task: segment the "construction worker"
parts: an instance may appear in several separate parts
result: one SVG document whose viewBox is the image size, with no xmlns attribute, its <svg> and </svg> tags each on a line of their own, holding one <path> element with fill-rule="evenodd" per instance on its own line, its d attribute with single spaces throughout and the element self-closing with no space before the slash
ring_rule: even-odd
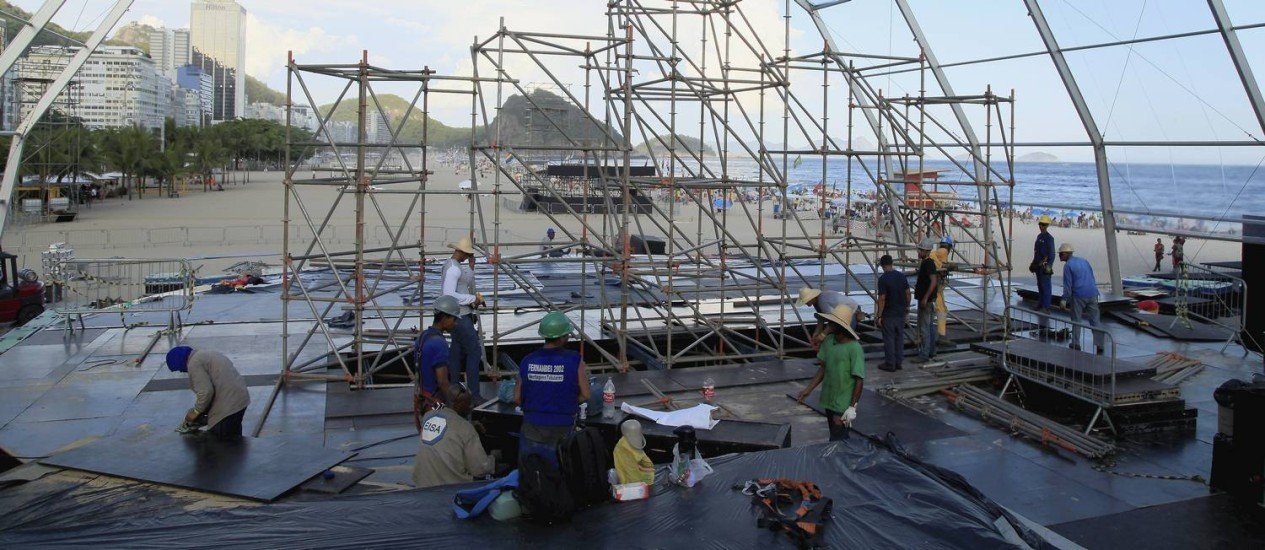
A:
<svg viewBox="0 0 1265 550">
<path fill-rule="evenodd" d="M 912 294 L 906 275 L 894 269 L 894 261 L 890 255 L 885 255 L 880 258 L 880 266 L 883 271 L 877 282 L 877 301 L 875 313 L 876 322 L 881 331 L 884 344 L 884 363 L 879 366 L 880 370 L 893 371 L 902 369 L 904 341 L 904 327 Z"/>
<path fill-rule="evenodd" d="M 1048 228 L 1052 221 L 1049 215 L 1042 215 L 1038 221 L 1039 232 L 1034 245 L 1034 259 L 1032 264 L 1037 281 L 1039 295 L 1038 310 L 1044 313 L 1048 313 L 1052 303 L 1052 278 L 1055 255 L 1055 242 L 1053 236 L 1048 232 Z"/>
<path fill-rule="evenodd" d="M 860 320 L 864 314 L 860 309 L 857 301 L 842 292 L 830 290 L 819 290 L 808 287 L 804 287 L 799 290 L 798 300 L 794 303 L 796 307 L 810 306 L 814 307 L 816 313 L 830 313 L 839 305 L 848 305 L 855 313 L 850 326 L 856 331 Z M 812 336 L 812 344 L 816 350 L 819 346 L 824 337 L 825 323 L 819 320 Z"/>
<path fill-rule="evenodd" d="M 467 482 L 492 473 L 496 460 L 485 452 L 474 425 L 465 418 L 472 409 L 471 395 L 462 383 L 444 387 L 443 394 L 444 400 L 449 406 L 430 411 L 422 419 L 418 449 L 412 475 L 415 486 L 424 487 Z"/>
<path fill-rule="evenodd" d="M 570 321 L 562 312 L 550 312 L 540 322 L 538 333 L 546 341 L 543 347 L 527 355 L 520 363 L 519 381 L 515 388 L 515 400 L 523 411 L 519 459 L 521 460 L 530 454 L 539 454 L 556 464 L 556 446 L 572 431 L 579 404 L 588 400 L 590 395 L 587 369 L 578 351 L 565 348 L 573 329 Z"/>
<path fill-rule="evenodd" d="M 444 333 L 453 331 L 457 324 L 460 316 L 460 307 L 456 298 L 446 295 L 436 299 L 433 305 L 434 312 L 432 325 L 420 334 L 414 343 L 413 352 L 414 363 L 418 373 L 415 396 L 415 418 L 445 402 L 443 398 L 450 383 L 449 371 L 451 355 L 449 346 L 444 337 Z"/>
<path fill-rule="evenodd" d="M 546 234 L 540 244 L 540 258 L 553 257 L 559 257 L 563 256 L 569 252 L 568 248 L 553 250 L 556 233 L 555 229 L 551 227 L 546 230 Z"/>
<path fill-rule="evenodd" d="M 914 295 L 918 301 L 917 320 L 917 327 L 919 338 L 918 356 L 913 361 L 917 363 L 924 363 L 935 357 L 937 332 L 936 321 L 936 301 L 939 290 L 940 277 L 936 263 L 930 256 L 932 250 L 936 248 L 937 242 L 934 237 L 926 237 L 918 244 L 918 256 L 921 260 L 914 291 Z"/>
<path fill-rule="evenodd" d="M 819 399 L 820 406 L 826 411 L 830 440 L 835 441 L 846 438 L 846 428 L 851 426 L 857 415 L 856 407 L 862 392 L 865 374 L 864 367 L 864 353 L 850 324 L 854 314 L 848 306 L 840 305 L 831 313 L 816 313 L 817 317 L 827 323 L 827 337 L 824 341 L 818 354 L 819 368 L 814 377 L 796 399 L 802 403 L 818 385 L 824 383 Z"/>
<path fill-rule="evenodd" d="M 441 268 L 442 277 L 441 294 L 454 297 L 459 304 L 460 312 L 455 326 L 452 330 L 452 341 L 449 376 L 452 382 L 458 382 L 464 372 L 467 386 L 471 390 L 473 399 L 478 403 L 482 402 L 479 375 L 482 363 L 483 347 L 479 334 L 475 327 L 479 319 L 473 311 L 485 304 L 482 294 L 475 292 L 474 264 L 475 251 L 470 237 L 463 237 L 456 242 L 447 245 L 454 250 L 452 256 L 444 262 Z"/>
<path fill-rule="evenodd" d="M 1157 238 L 1153 250 L 1155 259 L 1155 263 L 1153 268 L 1153 272 L 1157 272 L 1161 271 L 1161 263 L 1165 254 L 1165 247 L 1162 242 L 1161 238 Z"/>
<path fill-rule="evenodd" d="M 242 437 L 242 425 L 245 411 L 250 401 L 249 394 L 244 379 L 227 357 L 218 352 L 206 350 L 195 350 L 189 346 L 177 346 L 168 351 L 165 362 L 170 371 L 187 373 L 196 399 L 193 407 L 189 409 L 177 431 L 184 434 L 198 433 L 201 426 L 211 426 L 205 431 L 221 439 L 238 439 Z"/>
<path fill-rule="evenodd" d="M 1074 247 L 1067 242 L 1059 247 L 1059 257 L 1065 264 L 1063 272 L 1063 301 L 1070 306 L 1073 324 L 1071 349 L 1081 350 L 1081 327 L 1079 323 L 1083 320 L 1093 327 L 1092 336 L 1096 353 L 1100 355 L 1104 354 L 1103 343 L 1104 336 L 1098 328 L 1100 323 L 1098 299 L 1099 293 L 1092 266 L 1083 258 L 1074 256 Z"/>
</svg>

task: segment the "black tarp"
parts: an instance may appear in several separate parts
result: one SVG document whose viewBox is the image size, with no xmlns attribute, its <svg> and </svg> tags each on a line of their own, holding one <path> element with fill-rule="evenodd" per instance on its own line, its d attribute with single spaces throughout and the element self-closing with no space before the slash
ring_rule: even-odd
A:
<svg viewBox="0 0 1265 550">
<path fill-rule="evenodd" d="M 786 535 L 756 528 L 759 509 L 731 486 L 753 478 L 776 477 L 813 481 L 835 502 L 833 515 L 825 529 L 825 540 L 830 548 L 1013 548 L 1015 539 L 1004 535 L 1015 523 L 1002 518 L 1002 510 L 950 473 L 940 473 L 880 444 L 855 435 L 849 440 L 796 448 L 711 458 L 715 473 L 690 490 L 670 485 L 659 479 L 649 500 L 602 505 L 579 512 L 570 524 L 546 528 L 519 521 L 500 523 L 486 516 L 472 521 L 455 520 L 450 505 L 454 492 L 469 485 L 315 499 L 307 494 L 272 504 L 213 509 L 190 505 L 180 497 L 130 482 L 114 484 L 71 479 L 45 480 L 0 492 L 0 547 L 66 546 L 191 548 L 233 546 L 279 548 L 351 547 L 478 547 L 577 548 L 795 548 Z M 1026 530 L 1019 529 L 1030 545 L 1041 547 L 1046 544 Z"/>
</svg>

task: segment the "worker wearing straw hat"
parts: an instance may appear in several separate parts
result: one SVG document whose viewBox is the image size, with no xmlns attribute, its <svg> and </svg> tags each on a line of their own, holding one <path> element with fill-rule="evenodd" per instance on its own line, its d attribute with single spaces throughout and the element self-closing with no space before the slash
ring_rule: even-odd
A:
<svg viewBox="0 0 1265 550">
<path fill-rule="evenodd" d="M 483 399 L 479 390 L 479 376 L 483 351 L 483 346 L 475 325 L 478 321 L 475 309 L 485 305 L 481 294 L 475 291 L 474 264 L 475 249 L 470 237 L 464 237 L 448 245 L 453 251 L 452 256 L 444 262 L 441 268 L 442 279 L 441 294 L 455 298 L 460 306 L 457 323 L 452 332 L 449 375 L 452 382 L 460 382 L 460 373 L 466 373 L 466 386 L 470 389 L 474 403 L 481 403 Z"/>
<path fill-rule="evenodd" d="M 847 429 L 857 416 L 856 406 L 861 394 L 865 375 L 863 351 L 858 341 L 857 334 L 850 325 L 854 314 L 853 309 L 845 305 L 839 305 L 831 313 L 816 313 L 817 317 L 826 322 L 827 335 L 818 354 L 819 368 L 813 379 L 796 397 L 801 404 L 819 384 L 823 384 L 819 399 L 820 406 L 826 411 L 830 440 L 834 441 L 846 438 Z"/>
<path fill-rule="evenodd" d="M 798 298 L 795 303 L 795 307 L 812 306 L 819 313 L 830 313 L 839 305 L 848 305 L 855 313 L 850 325 L 855 331 L 863 314 L 857 301 L 842 292 L 830 290 L 820 290 L 809 287 L 804 287 L 799 290 Z M 825 323 L 819 320 L 812 336 L 812 344 L 816 350 L 824 337 Z"/>
</svg>

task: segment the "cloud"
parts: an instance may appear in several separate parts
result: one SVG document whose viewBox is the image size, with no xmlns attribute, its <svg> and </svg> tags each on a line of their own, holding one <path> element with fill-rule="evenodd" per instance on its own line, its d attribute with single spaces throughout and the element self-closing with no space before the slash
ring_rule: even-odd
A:
<svg viewBox="0 0 1265 550">
<path fill-rule="evenodd" d="M 288 52 L 292 52 L 297 60 L 304 62 L 303 56 L 320 57 L 309 62 L 350 62 L 359 58 L 359 40 L 353 35 L 332 34 L 323 28 L 314 26 L 304 29 L 286 28 L 263 20 L 248 11 L 246 37 L 246 72 L 252 76 L 266 80 L 284 70 Z"/>
<path fill-rule="evenodd" d="M 147 25 L 156 28 L 162 28 L 167 27 L 166 23 L 161 19 L 152 15 L 144 15 L 136 21 L 142 25 Z"/>
</svg>

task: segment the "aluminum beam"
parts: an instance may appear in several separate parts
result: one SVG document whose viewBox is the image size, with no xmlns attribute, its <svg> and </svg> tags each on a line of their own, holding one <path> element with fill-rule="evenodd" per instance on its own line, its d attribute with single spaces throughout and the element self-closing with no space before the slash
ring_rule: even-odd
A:
<svg viewBox="0 0 1265 550">
<path fill-rule="evenodd" d="M 11 207 L 25 143 L 25 137 L 46 112 L 82 66 L 130 7 L 134 0 L 117 0 L 112 8 L 97 27 L 83 47 L 70 60 L 67 65 L 48 87 L 27 117 L 17 127 L 12 138 L 9 154 L 0 184 L 0 239 L 3 233 Z M 25 32 L 32 27 L 27 27 L 21 32 Z"/>
<path fill-rule="evenodd" d="M 1112 292 L 1118 294 L 1123 291 L 1119 262 L 1119 254 L 1114 216 L 1114 208 L 1110 184 L 1106 148 L 1102 135 L 1068 64 L 1046 19 L 1037 0 L 1023 0 L 1030 15 L 1090 139 L 1094 150 L 1096 170 L 1099 184 L 1100 198 L 1104 224 L 1104 233 Z"/>
<path fill-rule="evenodd" d="M 1259 85 L 1252 71 L 1236 32 L 1233 28 L 1228 14 L 1221 0 L 1208 0 L 1209 7 L 1218 26 L 1221 34 L 1255 114 L 1260 128 L 1265 133 L 1265 105 Z"/>
</svg>

